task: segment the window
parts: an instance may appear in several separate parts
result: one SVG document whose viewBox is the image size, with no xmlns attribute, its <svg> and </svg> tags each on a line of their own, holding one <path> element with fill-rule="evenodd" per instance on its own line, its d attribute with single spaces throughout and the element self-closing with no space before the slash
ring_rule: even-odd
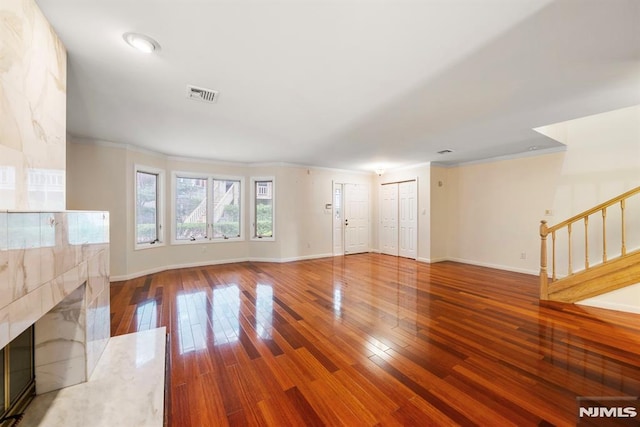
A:
<svg viewBox="0 0 640 427">
<path fill-rule="evenodd" d="M 176 218 L 176 240 L 193 240 L 207 238 L 207 233 L 208 201 L 207 196 L 208 180 L 204 178 L 176 177 L 176 196 L 175 200 Z"/>
<path fill-rule="evenodd" d="M 175 230 L 174 238 L 176 242 L 183 242 L 209 240 L 223 241 L 232 239 L 237 240 L 242 238 L 241 216 L 242 178 L 223 178 L 208 176 L 197 176 L 181 173 L 175 173 L 175 196 L 174 200 Z"/>
<path fill-rule="evenodd" d="M 136 167 L 135 208 L 135 218 L 136 248 L 142 248 L 162 241 L 162 208 L 161 199 L 163 180 L 163 172 L 152 168 Z"/>
<path fill-rule="evenodd" d="M 213 226 L 213 238 L 217 239 L 221 238 L 226 239 L 235 237 L 239 238 L 241 234 L 240 231 L 241 227 L 240 214 L 240 180 L 223 180 L 213 179 L 213 210 L 212 214 L 213 218 L 212 222 Z"/>
<path fill-rule="evenodd" d="M 273 240 L 275 235 L 274 232 L 274 212 L 275 208 L 274 201 L 274 177 L 266 178 L 252 178 L 252 210 L 251 214 L 252 228 L 252 238 L 257 239 L 266 239 Z"/>
</svg>

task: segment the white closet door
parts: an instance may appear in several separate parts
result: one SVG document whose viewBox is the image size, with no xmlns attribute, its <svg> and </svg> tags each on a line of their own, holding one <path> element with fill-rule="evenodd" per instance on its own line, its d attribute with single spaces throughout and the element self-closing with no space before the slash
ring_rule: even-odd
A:
<svg viewBox="0 0 640 427">
<path fill-rule="evenodd" d="M 399 202 L 398 224 L 399 232 L 399 255 L 403 257 L 417 259 L 417 215 L 418 211 L 417 206 L 417 188 L 416 181 L 403 182 L 398 184 Z"/>
<path fill-rule="evenodd" d="M 398 256 L 398 184 L 389 184 L 381 185 L 380 194 L 380 216 L 381 220 L 380 235 L 380 249 L 381 253 L 391 255 Z"/>
</svg>

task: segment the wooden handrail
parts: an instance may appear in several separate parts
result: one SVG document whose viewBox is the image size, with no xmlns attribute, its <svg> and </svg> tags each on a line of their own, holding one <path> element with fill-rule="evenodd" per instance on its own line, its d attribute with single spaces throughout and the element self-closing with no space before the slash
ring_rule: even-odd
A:
<svg viewBox="0 0 640 427">
<path fill-rule="evenodd" d="M 604 209 L 613 205 L 636 194 L 640 194 L 640 186 L 626 192 L 599 205 L 574 216 L 551 227 L 548 227 L 548 231 L 549 233 L 564 227 L 571 223 L 573 223 Z"/>
<path fill-rule="evenodd" d="M 549 286 L 547 244 L 547 237 L 550 233 L 552 237 L 552 261 L 551 282 L 556 282 L 556 232 L 561 229 L 567 228 L 568 270 L 569 276 L 573 275 L 572 226 L 575 223 L 582 220 L 584 221 L 584 261 L 585 271 L 591 268 L 589 260 L 589 216 L 599 212 L 602 216 L 602 261 L 604 265 L 609 261 L 607 253 L 607 240 L 606 231 L 607 209 L 619 203 L 620 204 L 621 226 L 621 253 L 620 257 L 627 255 L 625 217 L 626 200 L 635 195 L 640 194 L 640 187 L 637 187 L 622 194 L 570 218 L 553 226 L 548 226 L 546 221 L 542 219 L 540 227 L 541 247 L 540 274 L 540 299 L 549 299 Z"/>
</svg>

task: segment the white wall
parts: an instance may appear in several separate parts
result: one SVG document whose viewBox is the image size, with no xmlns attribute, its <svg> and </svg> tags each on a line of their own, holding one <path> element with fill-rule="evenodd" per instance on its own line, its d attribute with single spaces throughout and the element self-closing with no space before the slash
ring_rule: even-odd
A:
<svg viewBox="0 0 640 427">
<path fill-rule="evenodd" d="M 595 297 L 580 301 L 578 304 L 588 306 L 603 308 L 640 314 L 640 284 L 636 284 Z"/>
<path fill-rule="evenodd" d="M 371 174 L 289 166 L 255 166 L 226 164 L 169 157 L 116 144 L 69 137 L 68 158 L 68 204 L 70 209 L 98 209 L 111 211 L 111 280 L 119 280 L 170 268 L 250 260 L 283 261 L 332 255 L 332 212 L 325 209 L 325 204 L 332 202 L 332 181 L 371 185 Z M 170 245 L 171 189 L 172 171 L 213 173 L 222 175 L 241 176 L 245 179 L 245 197 L 242 204 L 244 226 L 249 225 L 250 181 L 251 176 L 274 176 L 276 181 L 276 241 L 251 241 L 246 229 L 244 241 Z M 134 170 L 136 164 L 165 170 L 165 244 L 141 250 L 134 249 Z"/>
<path fill-rule="evenodd" d="M 553 153 L 544 155 L 473 164 L 447 169 L 443 189 L 448 192 L 449 234 L 448 258 L 457 261 L 534 274 L 539 270 L 540 239 L 538 229 L 540 220 L 545 218 L 545 210 L 551 208 L 556 187 L 560 174 L 564 153 Z"/>
<path fill-rule="evenodd" d="M 110 262 L 114 271 L 126 271 L 127 267 L 126 237 L 128 224 L 126 215 L 127 209 L 126 203 L 127 197 L 126 152 L 121 148 L 73 143 L 74 139 L 70 135 L 67 139 L 67 203 L 68 209 L 110 211 Z"/>
<path fill-rule="evenodd" d="M 455 195 L 455 192 L 450 190 L 457 188 L 457 181 L 450 178 L 452 174 L 449 168 L 432 165 L 430 172 L 430 228 L 431 232 L 430 247 L 430 261 L 435 262 L 446 260 L 452 251 L 451 247 L 456 238 L 456 231 L 451 224 L 457 222 L 456 210 L 452 208 L 453 204 L 451 197 Z"/>
</svg>

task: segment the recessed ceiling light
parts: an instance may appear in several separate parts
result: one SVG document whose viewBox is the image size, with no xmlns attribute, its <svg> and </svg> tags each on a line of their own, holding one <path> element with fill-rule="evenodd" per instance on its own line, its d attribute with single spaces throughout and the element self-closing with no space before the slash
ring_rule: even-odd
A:
<svg viewBox="0 0 640 427">
<path fill-rule="evenodd" d="M 129 32 L 124 34 L 123 33 L 123 38 L 126 42 L 128 44 L 139 51 L 146 53 L 151 53 L 155 51 L 160 50 L 160 46 L 157 41 L 148 36 L 141 34 Z"/>
</svg>

